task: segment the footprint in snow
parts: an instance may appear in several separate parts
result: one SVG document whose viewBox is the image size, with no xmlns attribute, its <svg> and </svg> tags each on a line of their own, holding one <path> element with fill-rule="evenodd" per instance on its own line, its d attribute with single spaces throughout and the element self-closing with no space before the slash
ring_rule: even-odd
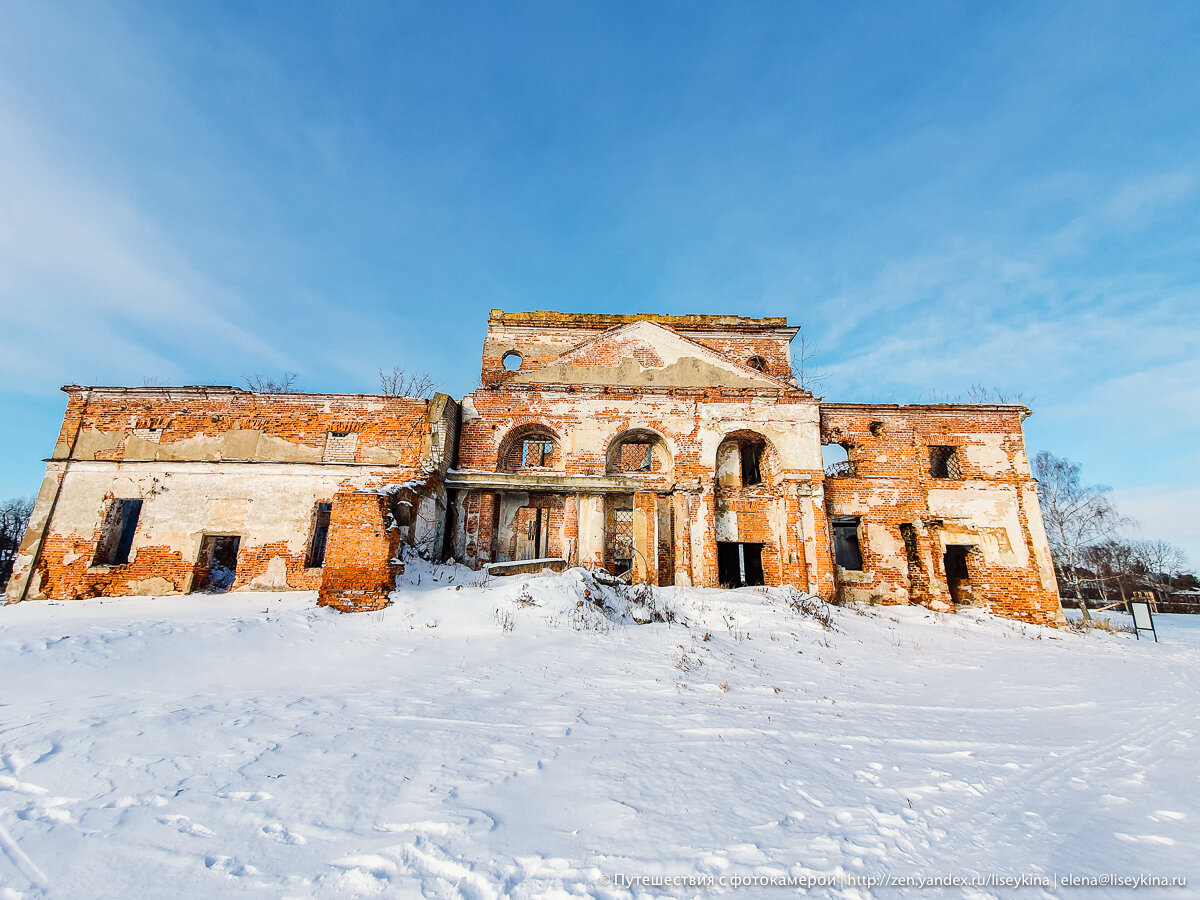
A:
<svg viewBox="0 0 1200 900">
<path fill-rule="evenodd" d="M 254 866 L 243 863 L 232 857 L 220 855 L 206 855 L 205 860 L 205 867 L 226 874 L 232 877 L 240 877 L 256 875 L 258 871 Z"/>
<path fill-rule="evenodd" d="M 1177 842 L 1173 839 L 1165 836 L 1157 835 L 1133 835 L 1117 832 L 1113 834 L 1117 839 L 1133 843 L 1140 843 L 1155 844 L 1169 846 L 1174 846 Z"/>
<path fill-rule="evenodd" d="M 261 827 L 260 832 L 261 836 L 268 837 L 283 844 L 292 845 L 302 845 L 307 843 L 306 839 L 300 834 L 292 831 L 279 823 L 269 823 Z"/>
<path fill-rule="evenodd" d="M 248 792 L 244 791 L 232 791 L 217 794 L 220 798 L 225 799 L 255 802 L 272 799 L 272 794 L 261 791 Z"/>
<path fill-rule="evenodd" d="M 215 835 L 214 831 L 200 824 L 191 822 L 187 815 L 170 815 L 159 817 L 158 821 L 162 824 L 174 827 L 181 833 L 199 837 L 210 837 Z"/>
<path fill-rule="evenodd" d="M 1182 821 L 1186 819 L 1186 814 L 1182 812 L 1167 810 L 1159 810 L 1147 817 L 1155 821 Z"/>
</svg>

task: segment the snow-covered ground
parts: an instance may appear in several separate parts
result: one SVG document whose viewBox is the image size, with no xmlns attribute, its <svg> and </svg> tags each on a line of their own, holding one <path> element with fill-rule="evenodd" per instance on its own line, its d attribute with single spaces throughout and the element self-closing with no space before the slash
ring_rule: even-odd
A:
<svg viewBox="0 0 1200 900">
<path fill-rule="evenodd" d="M 852 885 L 850 876 L 1186 876 L 1187 889 L 1137 891 L 1138 896 L 1197 896 L 1200 883 L 1200 619 L 1161 615 L 1158 645 L 1126 635 L 1079 635 L 992 619 L 981 614 L 939 615 L 915 608 L 831 609 L 781 590 L 662 590 L 651 604 L 630 607 L 576 569 L 555 577 L 511 577 L 478 587 L 463 568 L 432 568 L 417 561 L 387 611 L 347 616 L 316 607 L 313 593 L 137 598 L 0 607 L 0 896 L 110 897 L 343 896 L 484 897 L 629 896 L 632 876 L 678 875 L 725 879 L 726 886 L 635 887 L 632 894 L 787 896 L 789 888 L 727 888 L 734 876 L 833 877 L 815 896 L 925 896 L 932 891 Z M 931 892 L 943 896 L 1124 896 L 1127 889 L 987 888 Z"/>
</svg>

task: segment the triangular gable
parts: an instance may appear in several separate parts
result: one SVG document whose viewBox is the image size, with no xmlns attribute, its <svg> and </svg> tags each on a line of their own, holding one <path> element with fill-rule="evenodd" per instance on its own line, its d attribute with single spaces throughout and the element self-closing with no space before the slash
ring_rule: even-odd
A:
<svg viewBox="0 0 1200 900">
<path fill-rule="evenodd" d="M 712 387 L 772 389 L 791 388 L 788 384 L 749 367 L 732 361 L 662 325 L 647 321 L 637 321 L 604 332 L 529 372 L 516 371 L 506 380 L 524 384 L 571 384 L 617 386 Z"/>
</svg>

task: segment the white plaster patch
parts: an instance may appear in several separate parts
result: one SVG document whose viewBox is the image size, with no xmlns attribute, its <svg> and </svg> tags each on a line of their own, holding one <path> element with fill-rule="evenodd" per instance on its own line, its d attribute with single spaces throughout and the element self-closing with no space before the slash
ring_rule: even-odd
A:
<svg viewBox="0 0 1200 900">
<path fill-rule="evenodd" d="M 287 567 L 286 560 L 281 556 L 276 555 L 270 560 L 265 571 L 250 581 L 246 587 L 256 590 L 291 590 L 292 588 L 287 581 Z"/>
</svg>

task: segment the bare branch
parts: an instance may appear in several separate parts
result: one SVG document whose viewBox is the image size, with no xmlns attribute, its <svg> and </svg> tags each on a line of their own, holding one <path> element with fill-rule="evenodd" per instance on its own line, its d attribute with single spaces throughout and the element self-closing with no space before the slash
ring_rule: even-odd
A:
<svg viewBox="0 0 1200 900">
<path fill-rule="evenodd" d="M 394 366 L 390 373 L 380 368 L 379 375 L 380 393 L 389 396 L 403 396 L 426 399 L 430 398 L 436 390 L 436 385 L 427 373 L 409 375 L 401 366 Z"/>
<path fill-rule="evenodd" d="M 1080 482 L 1080 468 L 1078 464 L 1043 451 L 1035 457 L 1033 469 L 1038 481 L 1038 491 L 1042 514 L 1051 550 L 1060 573 L 1073 589 L 1085 618 L 1090 618 L 1081 590 L 1082 582 L 1080 569 L 1085 562 L 1084 550 L 1090 545 L 1106 540 L 1130 521 L 1119 516 L 1110 498 L 1110 489 L 1101 485 L 1082 486 Z"/>
<path fill-rule="evenodd" d="M 1169 590 L 1172 580 L 1185 572 L 1188 560 L 1186 553 L 1180 548 L 1162 539 L 1135 541 L 1132 546 L 1135 561 L 1142 566 L 1148 578 L 1157 581 Z"/>
<path fill-rule="evenodd" d="M 995 386 L 989 388 L 979 383 L 973 383 L 966 393 L 966 400 L 971 403 L 982 404 L 1011 405 L 1024 405 L 1026 401 L 1021 393 L 1010 394 Z"/>
<path fill-rule="evenodd" d="M 0 590 L 6 585 L 12 570 L 21 541 L 33 510 L 34 502 L 33 498 L 14 498 L 0 504 Z"/>
<path fill-rule="evenodd" d="M 294 391 L 297 386 L 299 374 L 294 372 L 284 371 L 278 379 L 256 373 L 243 376 L 243 382 L 249 390 L 255 393 L 285 393 Z"/>
<path fill-rule="evenodd" d="M 812 363 L 817 351 L 816 345 L 808 341 L 805 335 L 800 334 L 792 356 L 792 376 L 800 388 L 812 392 L 818 391 L 828 380 L 829 375 L 822 370 L 815 368 Z"/>
</svg>

